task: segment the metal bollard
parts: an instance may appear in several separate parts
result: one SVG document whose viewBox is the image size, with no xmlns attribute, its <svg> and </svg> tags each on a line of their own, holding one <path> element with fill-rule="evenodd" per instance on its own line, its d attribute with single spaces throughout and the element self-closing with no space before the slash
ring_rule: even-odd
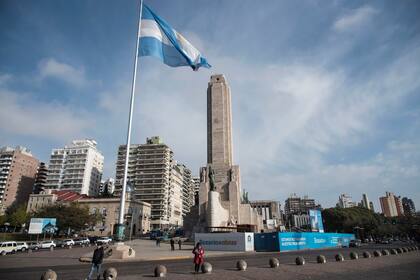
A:
<svg viewBox="0 0 420 280">
<path fill-rule="evenodd" d="M 366 258 L 371 258 L 371 256 L 370 252 L 366 251 L 363 252 L 363 257 Z"/>
<path fill-rule="evenodd" d="M 381 257 L 382 255 L 380 251 L 379 250 L 375 250 L 373 253 L 374 257 Z"/>
<path fill-rule="evenodd" d="M 305 263 L 305 259 L 301 256 L 300 256 L 296 258 L 295 261 L 296 265 L 304 265 Z"/>
</svg>

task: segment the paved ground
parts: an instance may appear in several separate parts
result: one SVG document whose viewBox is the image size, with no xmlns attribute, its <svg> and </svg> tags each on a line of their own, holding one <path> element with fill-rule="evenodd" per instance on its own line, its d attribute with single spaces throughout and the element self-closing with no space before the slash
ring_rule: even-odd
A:
<svg viewBox="0 0 420 280">
<path fill-rule="evenodd" d="M 401 255 L 367 259 L 349 260 L 348 256 L 350 251 L 356 251 L 360 253 L 364 250 L 372 251 L 386 246 L 371 245 L 356 250 L 345 248 L 341 249 L 304 251 L 299 252 L 239 254 L 224 256 L 207 256 L 206 260 L 213 264 L 214 272 L 209 275 L 195 275 L 191 273 L 193 267 L 190 259 L 124 262 L 106 263 L 105 267 L 116 267 L 119 273 L 118 279 L 124 280 L 145 279 L 152 277 L 153 269 L 157 264 L 164 264 L 169 270 L 167 279 L 233 279 L 316 279 L 393 279 L 413 279 L 420 280 L 420 251 L 407 252 Z M 70 250 L 63 249 L 52 252 L 42 252 L 25 255 L 16 255 L 0 258 L 0 279 L 5 280 L 11 279 L 15 280 L 38 279 L 47 268 L 52 267 L 58 274 L 60 279 L 84 279 L 89 271 L 89 264 L 83 264 L 77 263 L 77 256 L 82 252 L 87 252 L 88 248 L 78 248 Z M 245 272 L 239 272 L 235 270 L 235 264 L 238 259 L 245 259 L 248 263 L 249 269 Z M 281 264 L 278 269 L 272 269 L 268 267 L 268 259 L 273 256 L 279 258 Z M 304 266 L 296 266 L 293 260 L 299 255 L 304 256 L 308 263 Z M 328 263 L 324 264 L 315 263 L 316 256 L 320 254 L 327 256 Z M 334 262 L 334 255 L 340 252 L 346 257 L 346 261 L 342 263 Z M 171 252 L 166 251 L 169 257 Z"/>
</svg>

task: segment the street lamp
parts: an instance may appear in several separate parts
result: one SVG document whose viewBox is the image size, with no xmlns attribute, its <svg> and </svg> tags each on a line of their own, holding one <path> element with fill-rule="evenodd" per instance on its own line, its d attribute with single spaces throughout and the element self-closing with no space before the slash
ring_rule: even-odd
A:
<svg viewBox="0 0 420 280">
<path fill-rule="evenodd" d="M 10 223 L 6 222 L 4 224 L 5 227 L 4 232 L 4 241 L 6 241 L 6 233 L 8 228 L 6 227 L 10 226 Z"/>
</svg>

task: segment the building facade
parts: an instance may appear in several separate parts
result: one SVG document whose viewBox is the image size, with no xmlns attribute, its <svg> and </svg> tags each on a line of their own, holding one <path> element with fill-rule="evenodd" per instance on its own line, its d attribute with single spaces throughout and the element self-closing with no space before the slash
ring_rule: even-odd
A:
<svg viewBox="0 0 420 280">
<path fill-rule="evenodd" d="M 379 198 L 382 211 L 385 217 L 391 217 L 400 216 L 404 215 L 404 212 L 402 202 L 400 198 L 389 192 L 386 192 L 386 193 L 385 197 L 381 197 Z"/>
<path fill-rule="evenodd" d="M 91 227 L 88 232 L 89 235 L 98 236 L 110 236 L 114 235 L 114 226 L 118 223 L 120 204 L 120 198 L 91 198 L 87 197 L 78 200 L 79 205 L 87 207 L 89 209 L 89 213 L 99 215 L 99 219 L 96 224 Z M 125 204 L 125 231 L 126 237 L 132 236 L 132 237 L 144 234 L 151 230 L 150 224 L 151 218 L 151 204 L 134 199 L 132 199 L 128 195 Z"/>
<path fill-rule="evenodd" d="M 191 172 L 186 166 L 175 163 L 173 152 L 167 145 L 163 143 L 160 137 L 157 136 L 146 139 L 146 144 L 134 144 L 130 146 L 130 156 L 129 160 L 127 181 L 132 189 L 132 195 L 137 199 L 151 204 L 151 227 L 154 229 L 164 229 L 174 227 L 179 227 L 183 225 L 183 218 L 193 204 L 193 188 L 191 176 Z M 125 144 L 119 147 L 116 168 L 116 179 L 115 183 L 117 196 L 121 192 L 122 182 L 124 174 L 124 168 L 126 149 Z"/>
<path fill-rule="evenodd" d="M 291 214 L 309 214 L 309 210 L 314 209 L 319 209 L 322 207 L 318 204 L 316 204 L 314 199 L 308 198 L 308 196 L 304 196 L 303 198 L 299 197 L 294 193 L 289 196 L 290 197 L 286 199 L 284 208 L 285 212 L 285 214 L 288 218 Z"/>
<path fill-rule="evenodd" d="M 366 194 L 362 194 L 361 207 L 366 208 L 370 210 L 372 210 L 371 207 L 370 202 Z"/>
<path fill-rule="evenodd" d="M 48 175 L 48 166 L 43 162 L 42 161 L 39 165 L 35 179 L 35 182 L 33 188 L 33 193 L 38 193 L 44 189 L 46 188 L 47 177 Z"/>
<path fill-rule="evenodd" d="M 280 210 L 280 204 L 278 201 L 266 200 L 257 200 L 255 201 L 250 201 L 250 204 L 253 209 L 255 209 L 262 218 L 265 231 L 266 230 L 274 230 L 278 229 L 281 224 L 282 226 L 282 220 Z"/>
<path fill-rule="evenodd" d="M 17 205 L 26 203 L 35 183 L 35 178 L 38 170 L 39 162 L 31 153 L 28 149 L 19 146 L 15 148 L 6 147 L 0 148 L 0 213 L 4 213 L 7 208 L 13 204 Z"/>
<path fill-rule="evenodd" d="M 104 158 L 100 151 L 97 148 L 97 142 L 93 140 L 75 140 L 69 145 L 52 151 L 49 164 L 49 169 L 45 187 L 49 189 L 68 190 L 91 196 L 96 196 L 99 194 L 99 190 L 103 169 Z"/>
<path fill-rule="evenodd" d="M 409 215 L 410 216 L 415 215 L 416 211 L 415 205 L 412 199 L 410 199 L 406 197 L 402 198 L 402 204 L 405 215 Z"/>
<path fill-rule="evenodd" d="M 357 205 L 352 201 L 352 197 L 350 195 L 346 194 L 342 194 L 339 196 L 339 200 L 337 204 L 337 207 L 344 208 L 349 208 L 354 207 Z"/>
</svg>

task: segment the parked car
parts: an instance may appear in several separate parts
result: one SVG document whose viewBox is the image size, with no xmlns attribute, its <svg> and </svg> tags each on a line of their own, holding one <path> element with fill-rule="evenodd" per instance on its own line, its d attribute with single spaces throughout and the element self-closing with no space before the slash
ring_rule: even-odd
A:
<svg viewBox="0 0 420 280">
<path fill-rule="evenodd" d="M 356 240 L 351 240 L 349 244 L 349 247 L 360 247 L 361 245 L 361 240 L 359 239 L 354 239 Z"/>
<path fill-rule="evenodd" d="M 75 242 L 71 239 L 63 239 L 65 240 L 60 240 L 56 242 L 56 246 L 59 247 L 63 247 L 61 248 L 73 246 L 75 245 Z"/>
<path fill-rule="evenodd" d="M 101 237 L 96 240 L 96 244 L 99 245 L 110 244 L 108 243 L 112 242 L 112 238 L 108 237 Z"/>
<path fill-rule="evenodd" d="M 25 242 L 16 242 L 17 246 L 17 250 L 20 251 L 24 252 L 29 249 L 29 247 L 27 243 Z"/>
<path fill-rule="evenodd" d="M 7 254 L 13 253 L 12 254 L 17 252 L 17 245 L 15 241 L 6 241 L 8 242 L 4 242 L 0 243 L 0 254 L 3 256 Z"/>
<path fill-rule="evenodd" d="M 83 246 L 88 246 L 90 245 L 90 241 L 89 239 L 85 237 L 86 238 L 79 238 L 74 240 L 74 244 L 76 245 Z"/>
<path fill-rule="evenodd" d="M 89 236 L 88 238 L 91 244 L 96 244 L 96 241 L 101 237 L 95 236 Z"/>
<path fill-rule="evenodd" d="M 40 248 L 42 249 L 46 249 L 55 248 L 56 246 L 55 242 L 52 240 L 48 241 L 42 241 L 40 245 L 41 245 Z"/>
<path fill-rule="evenodd" d="M 27 242 L 28 246 L 28 249 L 35 250 L 33 251 L 37 251 L 41 248 L 41 244 L 37 242 L 33 241 L 34 242 Z"/>
</svg>

